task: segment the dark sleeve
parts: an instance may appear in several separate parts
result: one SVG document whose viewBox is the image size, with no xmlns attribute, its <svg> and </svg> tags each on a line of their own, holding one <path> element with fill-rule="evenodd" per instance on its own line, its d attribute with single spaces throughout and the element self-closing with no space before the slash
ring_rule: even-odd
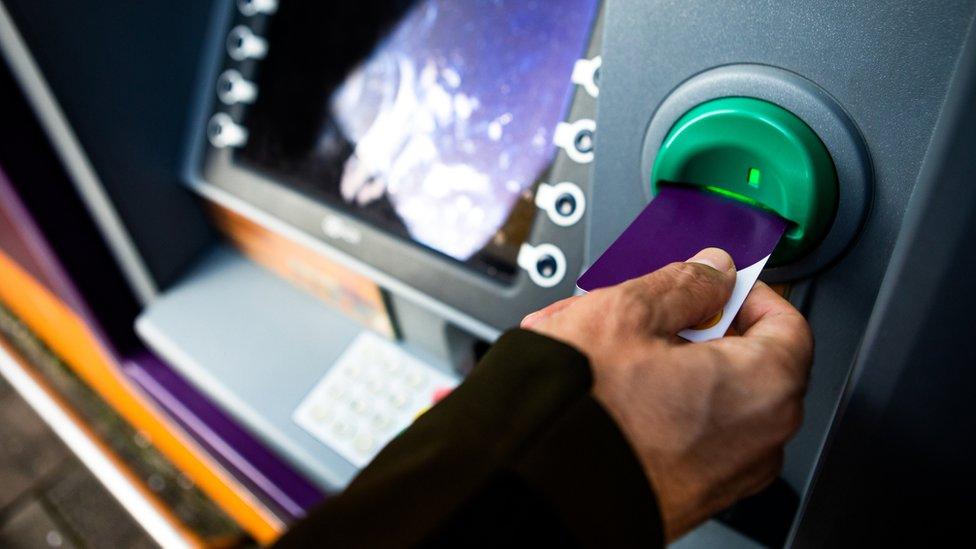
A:
<svg viewBox="0 0 976 549">
<path fill-rule="evenodd" d="M 571 347 L 529 331 L 513 330 L 502 336 L 462 385 L 385 447 L 341 494 L 331 499 L 294 525 L 279 542 L 281 546 L 384 547 L 417 546 L 500 546 L 530 543 L 611 547 L 662 547 L 662 528 L 652 489 L 631 449 L 609 414 L 589 395 L 592 379 L 587 359 Z"/>
</svg>

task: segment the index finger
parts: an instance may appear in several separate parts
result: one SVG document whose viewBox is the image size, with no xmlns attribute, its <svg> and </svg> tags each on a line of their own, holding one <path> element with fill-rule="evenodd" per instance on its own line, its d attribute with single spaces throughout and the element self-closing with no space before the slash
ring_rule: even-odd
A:
<svg viewBox="0 0 976 549">
<path fill-rule="evenodd" d="M 529 314 L 524 317 L 520 323 L 520 327 L 524 329 L 529 329 L 533 326 L 570 306 L 573 302 L 584 296 L 581 295 L 575 295 L 555 302 L 542 309 Z"/>
<path fill-rule="evenodd" d="M 732 325 L 746 338 L 761 338 L 784 347 L 800 357 L 805 368 L 809 365 L 813 344 L 808 324 L 800 312 L 763 282 L 757 282 L 745 301 Z"/>
</svg>

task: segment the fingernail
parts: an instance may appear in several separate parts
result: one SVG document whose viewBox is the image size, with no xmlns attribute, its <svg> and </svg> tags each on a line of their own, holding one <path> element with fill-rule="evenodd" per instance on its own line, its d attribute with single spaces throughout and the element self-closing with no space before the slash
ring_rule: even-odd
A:
<svg viewBox="0 0 976 549">
<path fill-rule="evenodd" d="M 520 323 L 520 327 L 525 328 L 531 327 L 534 323 L 539 315 L 538 310 L 525 316 Z"/>
<path fill-rule="evenodd" d="M 721 272 L 727 272 L 735 270 L 733 259 L 728 253 L 721 249 L 717 248 L 707 248 L 702 250 L 687 261 L 707 265 Z"/>
</svg>

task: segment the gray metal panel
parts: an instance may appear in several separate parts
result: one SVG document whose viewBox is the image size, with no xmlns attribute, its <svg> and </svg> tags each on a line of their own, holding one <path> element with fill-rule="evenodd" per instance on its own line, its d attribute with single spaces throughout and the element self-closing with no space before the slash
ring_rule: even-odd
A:
<svg viewBox="0 0 976 549">
<path fill-rule="evenodd" d="M 971 287 L 976 276 L 976 188 L 973 184 L 976 160 L 976 34 L 971 30 L 966 48 L 908 208 L 889 267 L 875 307 L 829 447 L 793 538 L 797 547 L 856 546 L 951 546 L 971 535 L 972 492 L 967 489 L 973 475 L 972 457 L 976 452 L 976 416 L 972 411 L 976 372 L 976 348 L 970 342 L 976 329 L 976 294 Z"/>
<path fill-rule="evenodd" d="M 905 0 L 888 2 L 831 2 L 743 0 L 734 2 L 611 0 L 607 8 L 595 162 L 590 202 L 591 230 L 588 239 L 588 260 L 598 255 L 646 203 L 641 167 L 642 140 L 655 111 L 672 90 L 694 75 L 718 66 L 742 63 L 764 64 L 792 71 L 822 87 L 854 121 L 865 141 L 875 170 L 874 203 L 857 241 L 839 261 L 816 277 L 805 312 L 813 327 L 817 348 L 803 429 L 788 448 L 784 476 L 801 491 L 807 486 L 873 307 L 909 196 L 913 189 L 973 17 L 974 1 L 966 0 L 918 3 Z"/>
<path fill-rule="evenodd" d="M 177 284 L 146 309 L 137 321 L 137 331 L 146 343 L 206 394 L 323 487 L 333 489 L 344 486 L 357 471 L 353 466 L 293 422 L 290 415 L 305 395 L 326 372 L 346 347 L 363 330 L 360 326 L 313 297 L 226 248 L 217 248 Z"/>
</svg>

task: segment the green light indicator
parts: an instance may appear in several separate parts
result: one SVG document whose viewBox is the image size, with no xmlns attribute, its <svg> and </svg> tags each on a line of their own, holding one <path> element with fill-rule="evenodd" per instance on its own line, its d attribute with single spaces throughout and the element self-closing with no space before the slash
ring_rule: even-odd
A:
<svg viewBox="0 0 976 549">
<path fill-rule="evenodd" d="M 706 191 L 732 199 L 763 210 L 772 211 L 760 202 L 752 198 L 721 187 L 707 185 L 703 187 Z"/>
<path fill-rule="evenodd" d="M 761 178 L 761 173 L 759 169 L 755 168 L 750 168 L 748 172 L 747 180 L 749 185 L 754 188 L 758 188 L 760 184 Z"/>
</svg>

